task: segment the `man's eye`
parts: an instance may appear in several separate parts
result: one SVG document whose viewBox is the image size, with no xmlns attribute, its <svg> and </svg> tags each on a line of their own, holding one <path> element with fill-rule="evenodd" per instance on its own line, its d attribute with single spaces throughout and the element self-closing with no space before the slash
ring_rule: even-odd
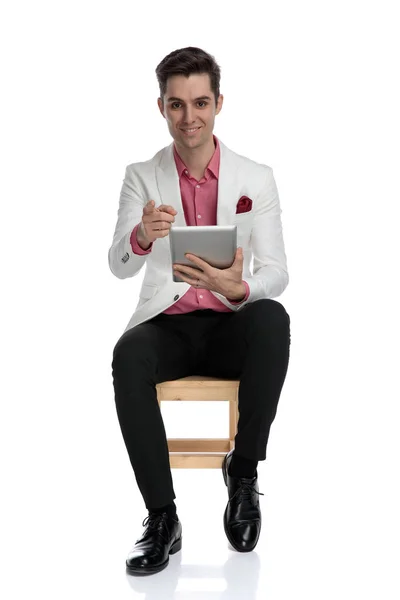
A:
<svg viewBox="0 0 400 600">
<path fill-rule="evenodd" d="M 182 103 L 178 102 L 174 102 L 173 104 L 172 102 L 172 106 L 171 104 L 172 108 L 176 107 L 174 106 L 178 104 L 180 105 Z M 202 104 L 206 105 L 209 104 L 205 101 L 199 101 L 198 104 Z"/>
</svg>

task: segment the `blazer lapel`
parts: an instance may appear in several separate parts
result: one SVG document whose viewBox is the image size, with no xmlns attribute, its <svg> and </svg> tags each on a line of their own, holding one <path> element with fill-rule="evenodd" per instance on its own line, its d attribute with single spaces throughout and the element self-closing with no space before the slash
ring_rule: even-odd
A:
<svg viewBox="0 0 400 600">
<path fill-rule="evenodd" d="M 232 153 L 219 139 L 220 147 L 220 164 L 218 184 L 217 215 L 217 225 L 228 225 L 232 224 L 236 213 L 236 205 L 239 197 L 236 197 L 240 189 L 238 178 L 238 171 L 234 153 Z M 177 210 L 174 226 L 186 226 L 186 224 L 182 202 L 178 174 L 173 154 L 173 142 L 165 148 L 161 158 L 160 164 L 155 166 L 156 174 L 156 178 L 162 204 L 170 204 Z"/>
</svg>

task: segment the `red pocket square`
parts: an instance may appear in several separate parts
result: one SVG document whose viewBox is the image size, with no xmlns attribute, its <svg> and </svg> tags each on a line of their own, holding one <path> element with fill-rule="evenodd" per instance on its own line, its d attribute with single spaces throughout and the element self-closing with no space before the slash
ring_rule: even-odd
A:
<svg viewBox="0 0 400 600">
<path fill-rule="evenodd" d="M 237 204 L 236 210 L 236 214 L 247 212 L 249 212 L 252 208 L 252 200 L 246 196 L 242 196 L 239 200 Z"/>
</svg>

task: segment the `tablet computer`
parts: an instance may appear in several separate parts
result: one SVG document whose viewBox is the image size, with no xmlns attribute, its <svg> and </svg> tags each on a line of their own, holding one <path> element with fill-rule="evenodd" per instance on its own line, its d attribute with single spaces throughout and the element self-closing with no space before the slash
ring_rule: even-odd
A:
<svg viewBox="0 0 400 600">
<path fill-rule="evenodd" d="M 172 262 L 172 273 L 174 282 L 183 282 L 173 271 L 173 264 L 179 264 L 186 265 L 201 271 L 201 269 L 191 261 L 185 257 L 185 253 L 191 253 L 206 261 L 212 266 L 222 269 L 232 267 L 237 249 L 237 225 L 217 225 L 215 226 L 175 226 L 171 227 L 169 235 L 170 241 L 170 247 Z"/>
</svg>

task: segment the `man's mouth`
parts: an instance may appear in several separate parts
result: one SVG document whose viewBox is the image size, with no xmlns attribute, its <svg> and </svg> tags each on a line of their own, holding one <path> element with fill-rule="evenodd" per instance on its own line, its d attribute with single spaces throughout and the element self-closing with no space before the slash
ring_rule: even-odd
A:
<svg viewBox="0 0 400 600">
<path fill-rule="evenodd" d="M 198 128 L 184 129 L 180 129 L 187 135 L 192 135 L 196 133 L 201 127 L 196 127 Z"/>
</svg>

